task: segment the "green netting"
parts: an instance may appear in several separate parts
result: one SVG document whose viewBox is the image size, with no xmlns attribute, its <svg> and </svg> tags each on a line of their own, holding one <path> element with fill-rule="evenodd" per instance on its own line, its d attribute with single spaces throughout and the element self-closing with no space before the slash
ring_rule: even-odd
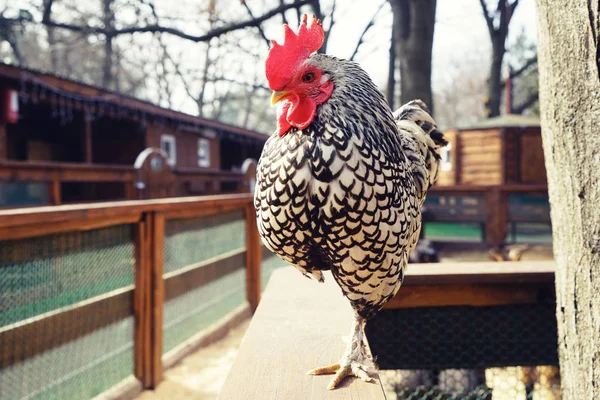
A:
<svg viewBox="0 0 600 400">
<path fill-rule="evenodd" d="M 133 373 L 133 316 L 61 346 L 4 369 L 0 370 L 0 399 L 5 400 L 24 399 L 55 400 L 72 400 L 90 399 L 107 390 Z"/>
<path fill-rule="evenodd" d="M 164 253 L 164 272 L 167 273 L 214 257 L 225 253 L 245 247 L 245 220 L 242 210 L 229 213 L 191 219 L 167 220 Z"/>
<path fill-rule="evenodd" d="M 479 369 L 417 370 L 388 370 L 380 371 L 381 380 L 387 395 L 388 400 L 449 400 L 560 400 L 560 374 L 558 366 L 535 366 L 533 367 L 514 367 Z"/>
<path fill-rule="evenodd" d="M 7 331 L 15 329 L 27 319 L 58 310 L 132 284 L 134 275 L 134 249 L 131 226 L 117 226 L 81 232 L 64 233 L 23 240 L 0 241 L 0 329 Z M 31 343 L 61 337 L 72 327 L 68 324 L 59 326 L 50 324 L 41 325 L 38 331 L 27 331 L 30 336 L 1 336 L 11 337 L 19 343 L 0 343 L 6 366 L 0 370 L 0 399 L 36 398 L 41 399 L 83 399 L 90 398 L 118 383 L 133 372 L 133 317 L 109 325 L 64 344 L 53 346 L 46 351 L 24 359 L 20 351 L 27 351 Z M 103 315 L 84 315 L 92 324 Z M 101 314 L 111 314 L 112 310 L 107 308 Z"/>
<path fill-rule="evenodd" d="M 134 249 L 131 226 L 117 226 L 83 232 L 72 232 L 20 240 L 0 241 L 0 327 L 66 306 L 133 284 Z"/>
<path fill-rule="evenodd" d="M 245 271 L 244 264 L 238 269 L 166 302 L 164 308 L 164 336 L 163 351 L 168 352 L 180 344 L 213 324 L 237 307 L 243 304 L 246 298 Z M 183 220 L 168 220 L 166 224 L 166 235 L 164 248 L 165 260 L 165 274 L 202 262 L 208 262 L 212 259 L 230 252 L 245 249 L 245 220 L 242 212 L 232 212 L 227 214 Z"/>
<path fill-rule="evenodd" d="M 209 327 L 231 311 L 242 304 L 246 298 L 245 271 L 243 268 L 166 302 L 164 309 L 164 338 L 163 351 L 166 353 L 196 334 Z"/>
</svg>

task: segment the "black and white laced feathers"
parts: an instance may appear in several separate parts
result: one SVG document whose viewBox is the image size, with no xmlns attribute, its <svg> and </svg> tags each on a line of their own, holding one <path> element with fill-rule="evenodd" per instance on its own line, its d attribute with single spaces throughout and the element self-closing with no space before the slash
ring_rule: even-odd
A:
<svg viewBox="0 0 600 400">
<path fill-rule="evenodd" d="M 383 96 L 358 64 L 321 54 L 314 54 L 305 60 L 323 71 L 322 80 L 331 80 L 335 86 L 331 97 L 318 107 L 313 122 L 304 131 L 293 127 L 285 136 L 272 135 L 267 142 L 258 165 L 255 199 L 259 232 L 266 247 L 307 275 L 322 281 L 322 270 L 329 270 L 357 313 L 364 318 L 372 317 L 398 290 L 403 280 L 409 254 L 415 248 L 421 226 L 421 207 L 428 189 L 436 179 L 439 165 L 439 148 L 446 143 L 423 103 L 417 100 L 408 103 L 392 114 Z"/>
</svg>

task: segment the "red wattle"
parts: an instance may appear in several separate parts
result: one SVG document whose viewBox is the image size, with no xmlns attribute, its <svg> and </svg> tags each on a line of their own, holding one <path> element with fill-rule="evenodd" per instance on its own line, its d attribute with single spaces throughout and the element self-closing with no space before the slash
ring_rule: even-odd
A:
<svg viewBox="0 0 600 400">
<path fill-rule="evenodd" d="M 287 118 L 288 110 L 292 104 L 286 100 L 281 106 L 277 108 L 277 133 L 281 138 L 288 132 L 292 125 L 288 122 Z"/>
<path fill-rule="evenodd" d="M 277 133 L 280 137 L 284 136 L 293 126 L 299 129 L 305 129 L 312 121 L 316 112 L 316 108 L 317 104 L 313 98 L 302 98 L 296 95 L 292 95 L 284 100 L 282 105 L 277 110 L 277 116 L 278 122 L 277 129 Z"/>
<path fill-rule="evenodd" d="M 288 111 L 287 116 L 287 121 L 293 126 L 299 129 L 305 129 L 312 121 L 316 112 L 316 101 L 312 98 L 308 97 L 299 100 L 298 102 L 292 103 Z"/>
</svg>

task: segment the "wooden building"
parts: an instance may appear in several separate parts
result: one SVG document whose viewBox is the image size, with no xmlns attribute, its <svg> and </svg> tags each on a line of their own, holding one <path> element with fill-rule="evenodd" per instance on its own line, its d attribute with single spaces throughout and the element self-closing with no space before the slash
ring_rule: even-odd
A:
<svg viewBox="0 0 600 400">
<path fill-rule="evenodd" d="M 506 115 L 486 120 L 471 127 L 445 131 L 444 134 L 450 143 L 442 154 L 443 161 L 437 185 L 460 185 L 464 184 L 477 185 L 530 184 L 546 184 L 546 173 L 543 154 L 540 123 L 538 118 L 515 115 Z"/>
<path fill-rule="evenodd" d="M 147 102 L 41 72 L 0 64 L 0 207 L 67 203 L 91 201 L 148 198 L 248 191 L 247 159 L 258 159 L 267 136 L 256 132 L 159 107 Z"/>
</svg>

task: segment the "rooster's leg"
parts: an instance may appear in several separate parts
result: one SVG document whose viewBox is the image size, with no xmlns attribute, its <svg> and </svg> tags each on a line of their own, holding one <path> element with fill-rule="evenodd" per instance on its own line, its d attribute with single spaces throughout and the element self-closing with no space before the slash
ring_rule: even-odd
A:
<svg viewBox="0 0 600 400">
<path fill-rule="evenodd" d="M 324 367 L 313 369 L 307 373 L 311 375 L 335 374 L 327 388 L 331 390 L 338 386 L 341 381 L 347 376 L 355 376 L 368 383 L 373 380 L 368 373 L 374 369 L 372 361 L 367 350 L 364 330 L 365 326 L 365 319 L 355 314 L 352 329 L 350 342 L 345 352 L 341 362 Z"/>
</svg>

